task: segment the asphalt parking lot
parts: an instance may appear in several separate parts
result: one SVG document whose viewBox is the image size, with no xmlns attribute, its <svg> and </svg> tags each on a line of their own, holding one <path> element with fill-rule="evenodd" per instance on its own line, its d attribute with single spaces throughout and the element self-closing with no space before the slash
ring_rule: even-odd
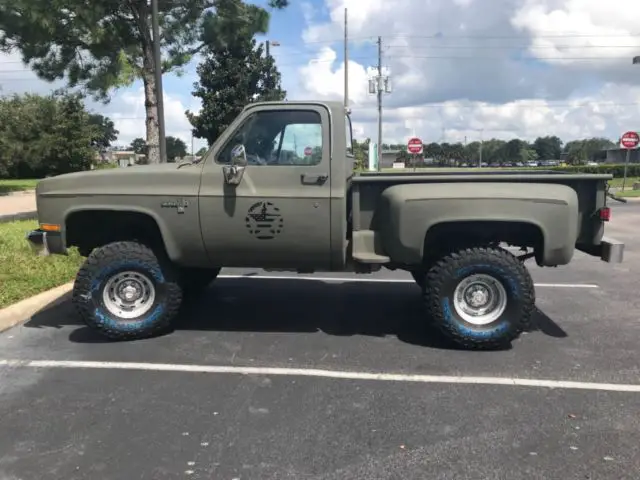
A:
<svg viewBox="0 0 640 480">
<path fill-rule="evenodd" d="M 24 325 L 0 334 L 0 480 L 55 479 L 450 479 L 637 479 L 640 475 L 640 416 L 640 377 L 638 347 L 640 340 L 640 297 L 636 293 L 640 280 L 640 204 L 614 205 L 613 220 L 606 233 L 627 243 L 624 264 L 612 266 L 578 253 L 570 266 L 554 269 L 531 268 L 537 287 L 535 330 L 523 335 L 510 350 L 497 352 L 462 352 L 446 342 L 422 320 L 418 289 L 405 274 L 385 271 L 372 276 L 316 275 L 316 279 L 296 280 L 284 275 L 252 271 L 226 271 L 203 300 L 188 309 L 176 331 L 159 338 L 127 343 L 107 342 L 78 323 L 66 300 L 40 313 Z"/>
</svg>

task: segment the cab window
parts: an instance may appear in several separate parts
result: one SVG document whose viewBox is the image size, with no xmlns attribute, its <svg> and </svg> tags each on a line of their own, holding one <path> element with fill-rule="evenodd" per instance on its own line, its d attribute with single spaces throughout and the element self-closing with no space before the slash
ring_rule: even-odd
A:
<svg viewBox="0 0 640 480">
<path fill-rule="evenodd" d="M 249 116 L 229 142 L 225 146 L 218 157 L 218 163 L 230 163 L 231 149 L 238 144 L 243 144 L 247 153 L 248 164 L 262 166 L 303 165 L 315 165 L 321 163 L 323 150 L 322 133 L 322 121 L 318 112 L 307 110 L 285 110 L 277 111 L 270 110 L 255 113 Z"/>
</svg>

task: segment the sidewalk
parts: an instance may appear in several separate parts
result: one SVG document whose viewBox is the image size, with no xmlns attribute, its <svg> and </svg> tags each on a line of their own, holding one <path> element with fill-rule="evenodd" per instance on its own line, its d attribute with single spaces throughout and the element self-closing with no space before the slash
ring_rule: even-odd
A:
<svg viewBox="0 0 640 480">
<path fill-rule="evenodd" d="M 0 196 L 0 221 L 5 220 L 5 221 L 10 220 L 14 215 L 16 219 L 23 218 L 35 218 L 36 204 L 35 195 L 35 191 L 26 191 L 24 192 L 17 192 L 6 195 Z"/>
</svg>

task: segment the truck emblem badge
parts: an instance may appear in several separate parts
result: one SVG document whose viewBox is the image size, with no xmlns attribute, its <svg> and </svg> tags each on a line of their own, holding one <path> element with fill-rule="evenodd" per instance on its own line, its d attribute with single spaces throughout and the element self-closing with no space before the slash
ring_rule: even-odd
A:
<svg viewBox="0 0 640 480">
<path fill-rule="evenodd" d="M 185 211 L 185 207 L 186 209 L 189 205 L 188 200 L 182 199 L 178 199 L 174 201 L 166 201 L 161 203 L 161 208 L 174 208 L 176 209 L 178 214 L 183 214 Z"/>
<path fill-rule="evenodd" d="M 266 201 L 260 201 L 252 205 L 249 209 L 245 218 L 246 226 L 249 233 L 259 240 L 269 240 L 274 239 L 277 235 L 281 233 L 284 225 L 284 221 L 280 213 L 280 209 L 270 202 Z"/>
</svg>

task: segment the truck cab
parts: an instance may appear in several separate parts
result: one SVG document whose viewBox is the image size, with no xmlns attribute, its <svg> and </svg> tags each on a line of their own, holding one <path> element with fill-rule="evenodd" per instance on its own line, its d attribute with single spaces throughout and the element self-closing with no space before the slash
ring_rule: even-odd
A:
<svg viewBox="0 0 640 480">
<path fill-rule="evenodd" d="M 336 103 L 296 102 L 269 102 L 249 106 L 231 125 L 204 157 L 198 198 L 202 236 L 209 259 L 213 265 L 233 265 L 237 267 L 290 268 L 301 270 L 343 270 L 346 259 L 348 185 L 353 175 L 353 164 L 351 122 L 343 106 Z M 244 152 L 233 151 L 241 146 Z"/>
</svg>

